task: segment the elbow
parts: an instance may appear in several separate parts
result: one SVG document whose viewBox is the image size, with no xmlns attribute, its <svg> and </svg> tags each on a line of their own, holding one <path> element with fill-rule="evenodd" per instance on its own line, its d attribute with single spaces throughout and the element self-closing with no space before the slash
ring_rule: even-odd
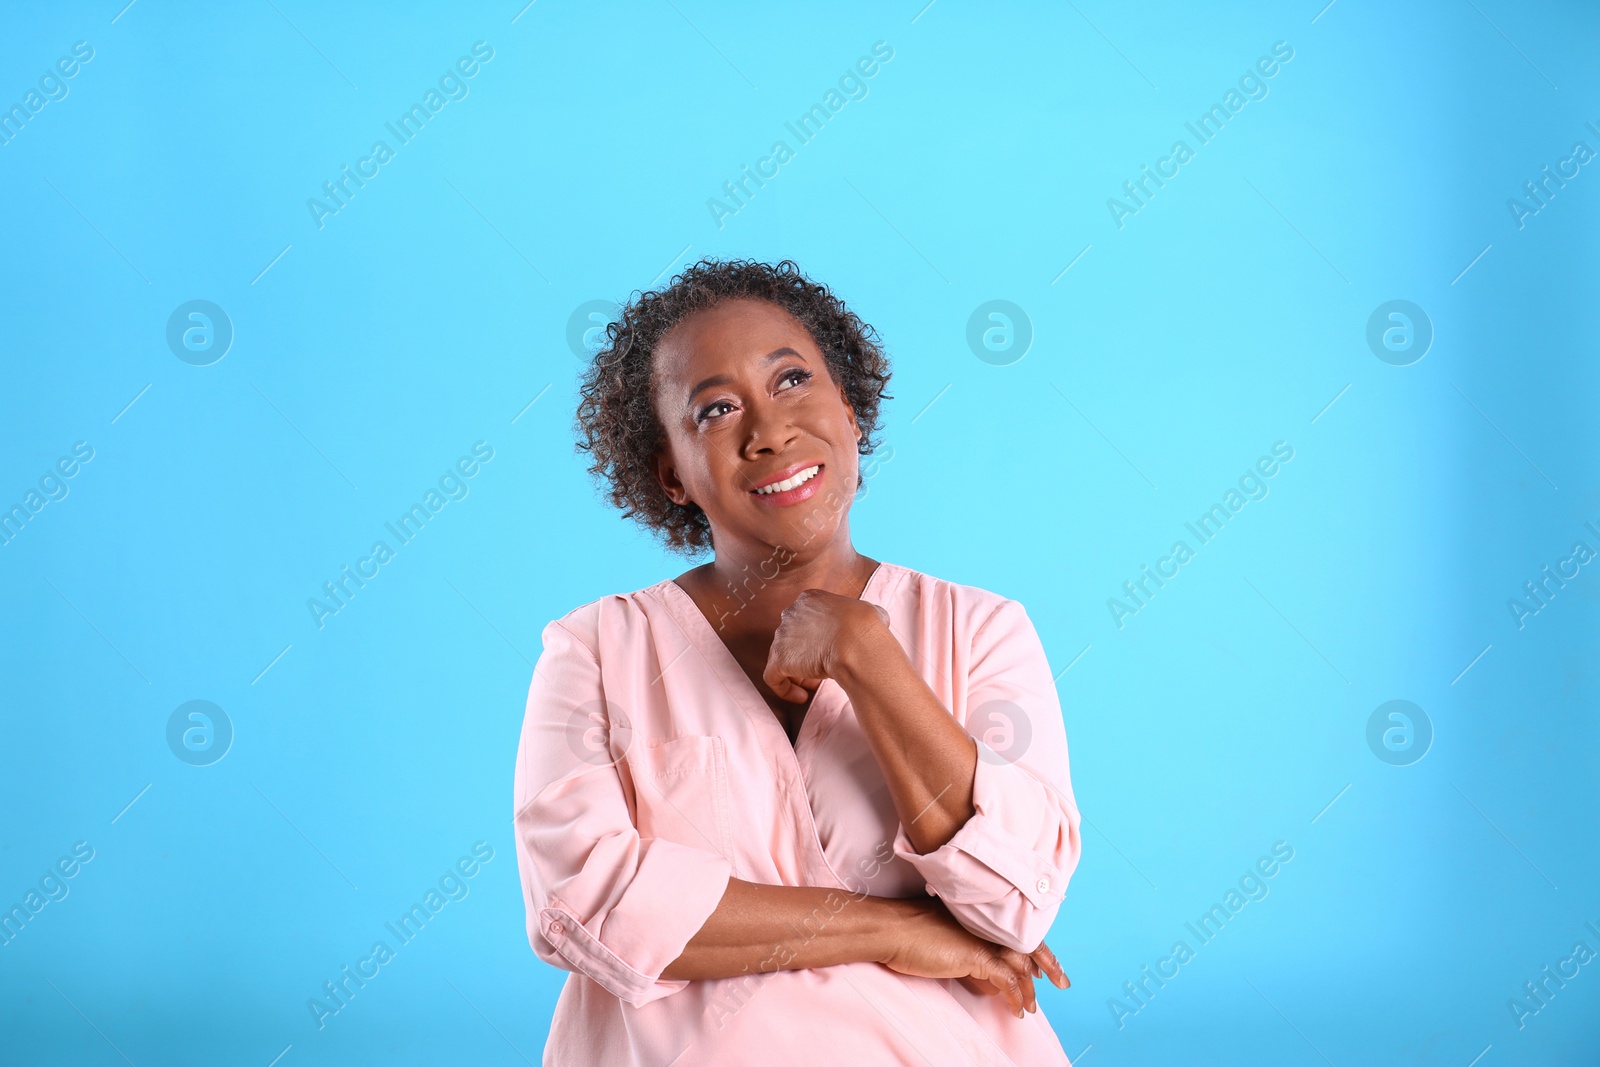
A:
<svg viewBox="0 0 1600 1067">
<path fill-rule="evenodd" d="M 1000 942 L 1008 947 L 1025 954 L 1035 951 L 1043 942 L 1056 917 L 1060 905 L 1058 903 L 1043 907 L 1025 906 L 1018 922 L 1007 930 L 1008 939 Z"/>
<path fill-rule="evenodd" d="M 554 966 L 589 980 L 630 1007 L 639 1008 L 685 988 L 690 982 L 682 979 L 669 979 L 656 972 L 648 962 L 624 958 L 589 930 L 563 904 L 555 903 L 540 910 L 530 932 L 530 940 L 537 955 Z"/>
<path fill-rule="evenodd" d="M 544 963 L 568 972 L 575 972 L 575 968 L 542 933 L 536 923 L 530 922 L 528 926 L 528 941 L 536 957 Z"/>
<path fill-rule="evenodd" d="M 1059 900 L 1043 905 L 1034 905 L 1019 893 L 1013 893 L 998 901 L 985 905 L 966 905 L 946 903 L 946 907 L 957 920 L 972 933 L 1003 947 L 1027 954 L 1037 949 L 1053 924 L 1060 907 Z"/>
<path fill-rule="evenodd" d="M 619 1000 L 633 1008 L 638 1009 L 671 995 L 689 984 L 687 980 L 670 980 L 664 978 L 645 986 L 630 986 L 615 994 Z"/>
</svg>

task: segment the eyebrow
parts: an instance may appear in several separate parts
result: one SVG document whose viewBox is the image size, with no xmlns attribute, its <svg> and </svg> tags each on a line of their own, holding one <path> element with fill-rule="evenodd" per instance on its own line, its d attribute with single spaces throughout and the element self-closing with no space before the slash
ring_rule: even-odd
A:
<svg viewBox="0 0 1600 1067">
<path fill-rule="evenodd" d="M 712 387 L 731 384 L 733 379 L 726 375 L 714 375 L 703 380 L 694 386 L 688 396 L 687 406 L 692 407 L 695 398 L 701 391 Z M 805 356 L 790 347 L 784 346 L 764 356 L 763 362 L 769 364 L 788 356 L 793 356 L 805 361 Z"/>
</svg>

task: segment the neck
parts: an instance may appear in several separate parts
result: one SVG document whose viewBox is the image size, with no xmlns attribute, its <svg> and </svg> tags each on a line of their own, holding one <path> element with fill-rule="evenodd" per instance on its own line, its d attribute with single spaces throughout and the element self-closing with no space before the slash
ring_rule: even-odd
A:
<svg viewBox="0 0 1600 1067">
<path fill-rule="evenodd" d="M 770 635 L 777 627 L 782 610 L 790 606 L 804 589 L 818 588 L 844 596 L 859 597 L 877 563 L 856 551 L 845 528 L 841 528 L 837 536 L 825 545 L 804 554 L 777 546 L 755 546 L 721 551 L 714 560 L 698 569 L 700 578 L 711 597 L 718 602 L 721 629 L 739 632 L 761 631 Z"/>
</svg>

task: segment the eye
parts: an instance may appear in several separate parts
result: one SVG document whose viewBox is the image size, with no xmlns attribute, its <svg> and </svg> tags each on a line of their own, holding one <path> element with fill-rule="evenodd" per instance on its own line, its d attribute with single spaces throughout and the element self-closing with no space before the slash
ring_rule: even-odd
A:
<svg viewBox="0 0 1600 1067">
<path fill-rule="evenodd" d="M 808 382 L 814 377 L 813 373 L 799 367 L 795 367 L 786 372 L 779 381 L 780 386 L 791 382 L 795 383 L 779 390 L 788 391 Z M 710 418 L 721 417 L 718 413 L 719 408 L 733 408 L 732 403 L 725 401 L 715 401 L 702 408 L 695 416 L 695 422 L 699 424 Z"/>
<path fill-rule="evenodd" d="M 702 422 L 718 408 L 725 407 L 731 408 L 732 405 L 725 401 L 717 401 L 708 405 L 697 414 L 695 421 L 698 423 Z"/>
</svg>

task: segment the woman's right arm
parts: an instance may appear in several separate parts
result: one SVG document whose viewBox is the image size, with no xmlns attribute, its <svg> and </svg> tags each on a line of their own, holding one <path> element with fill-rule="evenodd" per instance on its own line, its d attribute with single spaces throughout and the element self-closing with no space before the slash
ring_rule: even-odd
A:
<svg viewBox="0 0 1600 1067">
<path fill-rule="evenodd" d="M 988 942 L 968 932 L 933 898 L 902 899 L 852 895 L 836 889 L 766 885 L 730 878 L 720 903 L 682 952 L 660 975 L 667 980 L 716 979 L 859 962 L 878 962 L 902 973 L 926 977 L 959 979 L 976 992 L 1002 995 L 1016 1016 L 1038 1009 L 1032 978 L 1047 977 L 1061 988 L 1068 984 L 1057 960 L 1044 945 L 1031 956 Z"/>
<path fill-rule="evenodd" d="M 678 992 L 688 983 L 663 977 L 660 972 L 680 955 L 725 895 L 733 868 L 723 855 L 670 840 L 641 836 L 634 821 L 633 800 L 616 765 L 626 757 L 631 731 L 624 729 L 623 710 L 607 697 L 597 656 L 599 613 L 592 607 L 548 624 L 529 690 L 515 770 L 513 820 L 529 941 L 537 957 L 554 966 L 584 975 L 627 1004 L 640 1007 Z"/>
</svg>

